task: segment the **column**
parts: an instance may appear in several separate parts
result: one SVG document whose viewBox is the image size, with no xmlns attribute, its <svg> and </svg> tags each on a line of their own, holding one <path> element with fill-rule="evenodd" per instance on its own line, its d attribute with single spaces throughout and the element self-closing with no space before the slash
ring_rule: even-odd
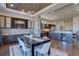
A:
<svg viewBox="0 0 79 59">
<path fill-rule="evenodd" d="M 34 34 L 39 37 L 40 37 L 41 30 L 40 23 L 41 19 L 38 15 L 38 17 L 35 17 L 34 20 Z"/>
</svg>

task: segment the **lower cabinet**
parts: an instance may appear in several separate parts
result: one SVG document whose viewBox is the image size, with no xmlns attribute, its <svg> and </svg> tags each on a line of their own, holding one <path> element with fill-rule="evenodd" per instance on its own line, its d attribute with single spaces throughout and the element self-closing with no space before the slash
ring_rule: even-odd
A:
<svg viewBox="0 0 79 59">
<path fill-rule="evenodd" d="M 4 45 L 3 44 L 2 35 L 0 35 L 0 46 Z"/>
<path fill-rule="evenodd" d="M 19 35 L 3 35 L 3 43 L 6 44 L 11 43 L 18 42 L 18 38 L 17 40 L 18 36 Z"/>
</svg>

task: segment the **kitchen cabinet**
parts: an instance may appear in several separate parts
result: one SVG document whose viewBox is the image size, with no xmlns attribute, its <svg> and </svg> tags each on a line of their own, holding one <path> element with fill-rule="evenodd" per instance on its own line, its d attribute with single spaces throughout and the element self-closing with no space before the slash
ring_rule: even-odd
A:
<svg viewBox="0 0 79 59">
<path fill-rule="evenodd" d="M 4 45 L 3 44 L 2 35 L 0 35 L 0 46 Z"/>
</svg>

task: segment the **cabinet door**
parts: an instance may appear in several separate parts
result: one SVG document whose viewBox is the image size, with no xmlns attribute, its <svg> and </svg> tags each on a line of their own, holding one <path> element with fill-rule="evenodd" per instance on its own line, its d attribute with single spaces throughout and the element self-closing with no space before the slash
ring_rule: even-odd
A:
<svg viewBox="0 0 79 59">
<path fill-rule="evenodd" d="M 18 41 L 17 36 L 18 38 L 18 35 L 14 35 L 12 38 L 13 42 L 17 42 Z"/>
<path fill-rule="evenodd" d="M 3 35 L 2 38 L 3 38 L 3 42 L 4 44 L 8 43 L 8 37 L 5 35 Z"/>
<path fill-rule="evenodd" d="M 11 35 L 9 36 L 8 37 L 8 42 L 10 43 L 14 43 L 18 41 L 17 38 L 19 36 L 15 35 Z"/>
<path fill-rule="evenodd" d="M 13 37 L 14 36 L 10 35 L 8 37 L 8 43 L 12 43 L 13 41 Z"/>
<path fill-rule="evenodd" d="M 0 45 L 1 47 L 3 42 L 2 41 L 2 36 L 0 36 Z"/>
</svg>

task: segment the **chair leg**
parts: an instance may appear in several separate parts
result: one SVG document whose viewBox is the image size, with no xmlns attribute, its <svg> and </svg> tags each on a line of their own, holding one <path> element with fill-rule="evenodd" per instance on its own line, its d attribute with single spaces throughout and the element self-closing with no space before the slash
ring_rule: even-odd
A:
<svg viewBox="0 0 79 59">
<path fill-rule="evenodd" d="M 44 56 L 44 54 L 40 54 L 43 56 Z"/>
<path fill-rule="evenodd" d="M 21 46 L 20 49 L 20 50 L 23 55 L 23 50 Z"/>
<path fill-rule="evenodd" d="M 36 57 L 38 53 L 36 50 Z"/>
<path fill-rule="evenodd" d="M 24 52 L 24 56 L 27 56 L 27 52 Z"/>
<path fill-rule="evenodd" d="M 38 54 L 42 55 L 43 57 L 43 54 L 37 52 L 39 51 L 36 51 L 36 52 L 36 56 L 40 55 Z"/>
<path fill-rule="evenodd" d="M 36 51 L 36 56 L 40 55 L 43 56 L 45 55 L 48 56 L 48 52 L 47 54 L 38 53 L 40 52 Z"/>
</svg>

